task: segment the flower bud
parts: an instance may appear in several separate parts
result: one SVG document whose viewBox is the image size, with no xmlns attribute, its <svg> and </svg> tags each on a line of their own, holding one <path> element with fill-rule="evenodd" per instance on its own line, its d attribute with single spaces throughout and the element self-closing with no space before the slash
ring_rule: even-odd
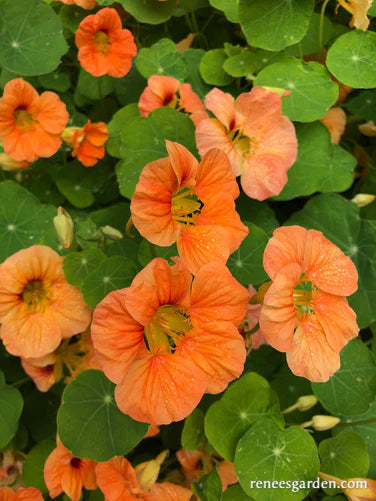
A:
<svg viewBox="0 0 376 501">
<path fill-rule="evenodd" d="M 24 161 L 19 161 L 15 160 L 5 153 L 0 153 L 0 165 L 3 171 L 14 171 L 23 170 L 29 167 L 30 165 L 28 162 Z"/>
<path fill-rule="evenodd" d="M 340 422 L 340 418 L 334 416 L 322 415 L 316 415 L 312 417 L 311 424 L 312 428 L 317 431 L 323 431 L 328 430 L 334 427 Z"/>
<path fill-rule="evenodd" d="M 107 239 L 116 241 L 122 239 L 123 237 L 122 233 L 118 230 L 108 225 L 105 226 L 100 228 L 100 229 L 102 233 Z"/>
<path fill-rule="evenodd" d="M 361 478 L 352 478 L 350 479 L 346 479 L 346 483 L 349 487 L 342 489 L 343 492 L 349 501 L 376 501 L 376 481 L 371 479 Z"/>
<path fill-rule="evenodd" d="M 73 138 L 76 132 L 82 130 L 82 127 L 78 127 L 72 126 L 73 127 L 68 127 L 64 129 L 60 136 L 63 141 L 70 147 L 74 147 L 74 143 Z"/>
<path fill-rule="evenodd" d="M 161 465 L 167 456 L 169 451 L 166 450 L 159 454 L 155 459 L 138 464 L 135 468 L 135 470 L 139 484 L 142 489 L 143 490 L 147 491 L 151 489 L 157 480 L 159 473 Z"/>
<path fill-rule="evenodd" d="M 359 193 L 352 199 L 350 200 L 354 203 L 359 207 L 364 207 L 368 205 L 373 202 L 376 198 L 376 195 L 370 194 Z"/>
<path fill-rule="evenodd" d="M 58 215 L 54 217 L 53 222 L 55 229 L 56 233 L 60 243 L 65 247 L 63 248 L 69 248 L 72 242 L 73 238 L 73 234 L 74 224 L 71 217 L 68 213 L 63 207 L 58 207 Z"/>
<path fill-rule="evenodd" d="M 306 411 L 310 409 L 316 405 L 318 401 L 317 397 L 313 395 L 306 395 L 298 398 L 297 403 L 297 409 L 302 412 Z"/>
<path fill-rule="evenodd" d="M 376 126 L 374 122 L 372 121 L 368 121 L 358 126 L 360 132 L 364 135 L 370 137 L 375 137 L 376 135 Z"/>
</svg>

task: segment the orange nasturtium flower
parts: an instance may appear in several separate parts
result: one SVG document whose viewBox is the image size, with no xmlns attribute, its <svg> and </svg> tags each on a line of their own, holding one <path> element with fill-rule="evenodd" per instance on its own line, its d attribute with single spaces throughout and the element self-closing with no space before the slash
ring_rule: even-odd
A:
<svg viewBox="0 0 376 501">
<path fill-rule="evenodd" d="M 234 174 L 241 177 L 241 184 L 244 191 L 249 197 L 259 200 L 263 200 L 271 196 L 279 194 L 287 182 L 287 172 L 296 159 L 298 147 L 294 126 L 288 118 L 282 115 L 281 104 L 281 97 L 278 93 L 262 87 L 255 87 L 248 93 L 244 93 L 237 97 L 235 101 L 231 95 L 215 88 L 208 93 L 205 100 L 206 107 L 217 117 L 201 120 L 196 129 L 196 141 L 200 154 L 204 155 L 212 148 L 219 148 L 226 153 L 230 161 Z"/>
<path fill-rule="evenodd" d="M 93 9 L 94 7 L 98 5 L 96 0 L 59 0 L 63 3 L 67 5 L 76 5 L 84 9 L 89 10 Z"/>
<path fill-rule="evenodd" d="M 226 155 L 218 149 L 213 149 L 206 154 L 200 164 L 186 148 L 177 143 L 166 141 L 166 145 L 169 156 L 147 164 L 142 171 L 131 202 L 132 221 L 140 233 L 151 242 L 160 246 L 169 246 L 176 241 L 179 253 L 192 273 L 196 273 L 201 266 L 211 261 L 219 261 L 226 262 L 230 254 L 236 250 L 249 231 L 242 222 L 236 210 L 234 200 L 239 194 L 239 190 Z"/>
<path fill-rule="evenodd" d="M 95 473 L 95 469 L 96 463 L 90 460 L 82 459 L 75 457 L 65 448 L 61 442 L 58 442 L 57 446 L 48 457 L 45 463 L 44 470 L 44 477 L 45 483 L 49 491 L 49 495 L 52 499 L 58 496 L 64 491 L 72 501 L 79 501 L 83 487 L 92 491 L 97 488 Z"/>
<path fill-rule="evenodd" d="M 344 133 L 346 125 L 346 114 L 342 108 L 334 107 L 329 109 L 324 118 L 321 119 L 321 121 L 328 129 L 331 135 L 331 143 L 338 144 L 343 133 Z"/>
<path fill-rule="evenodd" d="M 181 84 L 180 81 L 175 78 L 168 76 L 153 75 L 148 80 L 148 85 L 141 94 L 138 105 L 142 117 L 148 116 L 150 112 L 157 108 L 164 107 L 168 107 L 173 108 L 188 114 L 196 126 L 203 118 L 209 118 L 204 105 L 197 94 L 193 91 L 191 85 L 188 83 Z"/>
<path fill-rule="evenodd" d="M 103 493 L 106 501 L 136 501 L 140 500 L 149 501 L 189 501 L 192 495 L 192 491 L 169 482 L 157 483 L 152 482 L 153 486 L 146 485 L 139 473 L 138 468 L 134 469 L 129 461 L 125 458 L 120 456 L 112 459 L 104 463 L 99 463 L 96 467 L 96 474 L 98 486 Z"/>
<path fill-rule="evenodd" d="M 281 352 L 287 352 L 287 363 L 294 374 L 316 382 L 326 382 L 340 367 L 339 353 L 349 340 L 357 336 L 359 331 L 355 314 L 348 304 L 346 297 L 354 293 L 357 289 L 358 274 L 353 262 L 335 245 L 323 236 L 320 231 L 305 229 L 299 226 L 286 226 L 275 230 L 265 249 L 263 263 L 266 271 L 273 282 L 266 292 L 260 318 L 260 326 L 269 344 Z"/>
<path fill-rule="evenodd" d="M 370 22 L 366 14 L 372 5 L 373 0 L 337 0 L 338 6 L 341 5 L 345 9 L 352 14 L 352 18 L 349 24 L 350 26 L 360 30 L 367 31 Z"/>
<path fill-rule="evenodd" d="M 102 122 L 93 123 L 89 120 L 83 127 L 69 127 L 64 130 L 61 136 L 65 143 L 73 148 L 72 155 L 73 157 L 77 157 L 80 162 L 86 167 L 94 166 L 98 161 L 98 160 L 103 158 L 105 154 L 105 149 L 104 144 L 108 139 L 109 135 L 106 124 Z"/>
<path fill-rule="evenodd" d="M 16 492 L 9 487 L 0 487 L 0 501 L 45 501 L 40 491 L 33 487 L 23 488 L 19 488 Z"/>
<path fill-rule="evenodd" d="M 76 32 L 75 38 L 75 42 L 78 49 L 78 58 L 81 65 L 87 72 L 96 77 L 107 75 L 119 78 L 124 76 L 130 71 L 133 57 L 137 54 L 137 50 L 132 33 L 127 29 L 122 29 L 122 25 L 120 17 L 115 9 L 106 7 L 95 14 L 87 16 L 80 24 Z"/>
<path fill-rule="evenodd" d="M 223 391 L 232 380 L 241 375 L 245 359 L 245 348 L 243 339 L 237 329 L 246 314 L 249 292 L 235 280 L 223 263 L 213 262 L 202 266 L 194 280 L 181 259 L 177 258 L 171 268 L 165 259 L 155 258 L 136 276 L 129 288 L 111 292 L 95 309 L 92 326 L 92 340 L 102 367 L 108 378 L 117 384 L 115 391 L 115 399 L 120 409 L 134 419 L 152 424 L 165 424 L 185 418 L 198 404 L 204 393 L 217 393 Z"/>
<path fill-rule="evenodd" d="M 56 93 L 50 91 L 46 91 L 39 95 L 32 85 L 21 78 L 16 78 L 5 85 L 3 96 L 0 100 L 0 139 L 3 143 L 4 151 L 15 160 L 32 162 L 41 157 L 50 157 L 58 151 L 62 143 L 60 135 L 68 121 L 69 117 L 65 104 L 61 101 Z"/>
<path fill-rule="evenodd" d="M 71 285 L 66 281 L 62 267 L 63 258 L 48 246 L 36 245 L 19 251 L 4 261 L 0 268 L 0 319 L 1 325 L 0 336 L 6 348 L 11 354 L 28 358 L 41 357 L 53 352 L 59 345 L 61 341 L 83 331 L 88 327 L 91 317 L 91 312 L 84 300 L 79 289 Z"/>
</svg>

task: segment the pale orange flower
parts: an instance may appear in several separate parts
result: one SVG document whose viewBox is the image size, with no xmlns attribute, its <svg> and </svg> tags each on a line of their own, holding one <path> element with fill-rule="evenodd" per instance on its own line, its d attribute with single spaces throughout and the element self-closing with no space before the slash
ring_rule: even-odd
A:
<svg viewBox="0 0 376 501">
<path fill-rule="evenodd" d="M 36 245 L 29 248 L 21 250 L 10 257 L 0 266 L 0 317 L 1 327 L 0 336 L 6 348 L 11 354 L 28 358 L 42 357 L 53 352 L 59 345 L 61 341 L 83 331 L 88 327 L 91 317 L 91 311 L 84 301 L 79 289 L 70 285 L 65 278 L 62 267 L 63 258 L 49 247 L 40 245 Z"/>
<path fill-rule="evenodd" d="M 144 437 L 145 439 L 147 438 L 151 438 L 159 434 L 160 433 L 160 429 L 159 427 L 155 425 L 151 425 L 148 430 Z"/>
<path fill-rule="evenodd" d="M 96 475 L 98 486 L 105 496 L 105 501 L 135 501 L 139 500 L 150 501 L 189 501 L 192 495 L 191 491 L 180 486 L 167 482 L 153 484 L 150 490 L 145 486 L 133 467 L 127 459 L 123 457 L 116 457 L 106 462 L 96 465 Z"/>
<path fill-rule="evenodd" d="M 192 273 L 196 273 L 201 266 L 214 260 L 226 262 L 230 254 L 236 250 L 248 232 L 248 228 L 242 223 L 236 210 L 234 200 L 239 194 L 239 190 L 226 155 L 218 149 L 213 149 L 206 154 L 200 164 L 188 150 L 180 144 L 166 141 L 169 156 L 147 164 L 142 171 L 131 202 L 132 222 L 141 234 L 152 243 L 162 246 L 169 246 L 176 241 L 179 253 Z"/>
<path fill-rule="evenodd" d="M 25 358 L 21 357 L 21 364 L 25 372 L 34 382 L 39 391 L 46 392 L 57 382 L 62 378 L 63 364 L 61 358 L 57 356 L 55 352 L 38 358 Z"/>
<path fill-rule="evenodd" d="M 258 349 L 262 345 L 267 343 L 264 335 L 261 329 L 259 327 L 254 333 L 253 331 L 259 323 L 259 319 L 262 307 L 262 304 L 248 304 L 248 309 L 246 317 L 244 321 L 243 329 L 243 333 L 246 341 L 246 346 L 248 350 L 248 354 L 252 349 Z M 248 288 L 251 298 L 256 294 L 256 291 L 252 285 L 249 285 Z M 251 332 L 253 333 L 249 334 Z"/>
<path fill-rule="evenodd" d="M 46 91 L 39 95 L 32 85 L 21 78 L 16 78 L 5 85 L 3 96 L 0 100 L 0 139 L 3 143 L 4 151 L 16 161 L 23 161 L 32 162 L 41 157 L 50 157 L 58 151 L 62 143 L 60 135 L 68 121 L 69 116 L 65 105 L 54 92 Z"/>
<path fill-rule="evenodd" d="M 343 133 L 344 133 L 346 125 L 346 114 L 342 108 L 336 107 L 332 107 L 334 108 L 329 109 L 325 117 L 320 120 L 328 129 L 331 135 L 331 143 L 338 144 Z"/>
<path fill-rule="evenodd" d="M 9 487 L 0 487 L 0 501 L 45 501 L 40 491 L 33 487 L 23 488 L 19 488 L 16 492 Z"/>
<path fill-rule="evenodd" d="M 206 107 L 217 117 L 201 120 L 196 129 L 196 141 L 200 154 L 204 155 L 212 148 L 218 148 L 226 153 L 230 161 L 234 174 L 241 177 L 241 184 L 244 191 L 249 197 L 259 200 L 263 200 L 271 196 L 279 194 L 287 182 L 287 171 L 292 166 L 296 159 L 298 147 L 294 126 L 288 118 L 282 115 L 281 104 L 281 97 L 278 93 L 262 87 L 255 87 L 248 93 L 244 93 L 237 97 L 235 101 L 231 95 L 215 88 L 208 93 L 205 100 Z"/>
<path fill-rule="evenodd" d="M 58 442 L 57 446 L 47 458 L 44 468 L 44 477 L 45 483 L 49 491 L 49 497 L 54 498 L 64 492 L 74 501 L 79 501 L 83 487 L 92 491 L 97 488 L 95 473 L 95 467 L 96 463 L 90 460 L 82 459 L 75 457 L 65 448 L 61 442 Z"/>
<path fill-rule="evenodd" d="M 360 132 L 364 135 L 370 137 L 376 137 L 376 127 L 375 123 L 371 120 L 357 126 L 358 127 Z"/>
<path fill-rule="evenodd" d="M 98 5 L 96 0 L 59 0 L 63 3 L 67 5 L 76 5 L 84 9 L 89 10 L 93 9 L 94 7 Z"/>
<path fill-rule="evenodd" d="M 148 85 L 141 94 L 138 104 L 141 116 L 148 116 L 150 112 L 157 108 L 164 107 L 169 107 L 183 112 L 189 115 L 189 116 L 196 126 L 201 120 L 209 117 L 202 102 L 197 94 L 192 89 L 191 85 L 188 83 L 181 84 L 175 77 L 154 75 L 148 79 Z"/>
<path fill-rule="evenodd" d="M 198 481 L 200 477 L 201 469 L 201 464 L 205 456 L 208 454 L 201 450 L 196 450 L 192 451 L 182 448 L 176 452 L 176 456 L 179 462 L 182 467 L 188 486 L 194 481 Z"/>
<path fill-rule="evenodd" d="M 75 38 L 75 42 L 78 49 L 78 58 L 81 65 L 87 72 L 96 77 L 101 76 L 106 74 L 110 76 L 119 78 L 124 76 L 131 70 L 132 60 L 137 53 L 137 50 L 132 33 L 127 29 L 122 29 L 122 25 L 120 17 L 115 9 L 106 7 L 95 14 L 87 16 L 80 24 L 76 32 Z"/>
<path fill-rule="evenodd" d="M 325 473 L 319 472 L 319 476 L 323 479 L 327 481 L 331 481 L 335 482 L 345 495 L 349 501 L 376 501 L 376 481 L 371 479 L 365 478 L 350 478 L 343 480 L 339 478 Z"/>
<path fill-rule="evenodd" d="M 338 0 L 338 6 L 341 5 L 345 9 L 352 14 L 352 18 L 349 24 L 350 27 L 354 27 L 357 29 L 365 31 L 368 29 L 370 22 L 366 14 L 372 5 L 373 0 Z"/>
<path fill-rule="evenodd" d="M 171 268 L 164 259 L 156 258 L 149 263 L 135 278 L 129 288 L 111 292 L 95 309 L 92 326 L 92 338 L 105 374 L 116 384 L 115 399 L 121 411 L 140 421 L 156 424 L 165 424 L 183 419 L 196 407 L 204 393 L 217 393 L 223 391 L 232 380 L 241 375 L 245 359 L 245 348 L 243 339 L 237 329 L 246 314 L 249 293 L 232 276 L 223 263 L 213 262 L 201 267 L 194 280 L 181 259 L 176 258 L 176 263 Z"/>
<path fill-rule="evenodd" d="M 314 230 L 307 230 L 299 226 L 280 227 L 274 231 L 273 236 L 266 246 L 264 254 L 264 267 L 273 282 L 265 294 L 260 319 L 260 326 L 269 344 L 278 350 L 287 353 L 287 363 L 294 374 L 316 382 L 324 382 L 341 367 L 339 353 L 349 340 L 357 336 L 359 331 L 354 311 L 349 307 L 346 296 L 353 294 L 357 289 L 357 271 L 352 261 L 335 245 L 323 236 L 321 232 Z"/>
<path fill-rule="evenodd" d="M 0 166 L 2 170 L 11 172 L 14 171 L 18 171 L 23 170 L 31 166 L 29 163 L 24 161 L 19 161 L 15 160 L 5 153 L 0 153 Z"/>
<path fill-rule="evenodd" d="M 222 486 L 222 490 L 225 491 L 229 485 L 230 485 L 234 484 L 238 482 L 238 478 L 235 471 L 234 467 L 234 463 L 233 463 L 229 461 L 225 460 L 221 462 L 220 462 L 218 466 L 218 474 L 221 480 Z"/>
<path fill-rule="evenodd" d="M 64 130 L 61 137 L 69 146 L 73 147 L 72 157 L 76 157 L 84 166 L 89 167 L 94 166 L 98 161 L 98 160 L 103 158 L 105 154 L 104 144 L 108 139 L 109 135 L 106 124 L 102 122 L 93 123 L 89 120 L 83 127 L 69 127 Z"/>
</svg>

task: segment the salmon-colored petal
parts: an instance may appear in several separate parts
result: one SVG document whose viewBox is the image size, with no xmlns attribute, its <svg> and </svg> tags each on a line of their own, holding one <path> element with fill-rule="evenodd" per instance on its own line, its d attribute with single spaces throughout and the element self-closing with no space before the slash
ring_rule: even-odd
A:
<svg viewBox="0 0 376 501">
<path fill-rule="evenodd" d="M 210 118 L 206 111 L 204 103 L 200 99 L 198 95 L 193 91 L 191 86 L 188 82 L 181 85 L 179 92 L 180 97 L 179 102 L 180 106 L 185 112 L 189 113 L 192 120 L 197 124 L 193 118 L 196 117 L 200 117 L 200 121 L 205 118 Z"/>
<path fill-rule="evenodd" d="M 287 353 L 287 362 L 292 372 L 297 376 L 304 377 L 313 382 L 325 382 L 340 368 L 340 361 L 339 352 L 332 349 L 328 343 L 324 332 L 321 326 L 312 314 L 305 321 L 300 323 L 294 335 L 294 346 L 292 350 Z"/>
<path fill-rule="evenodd" d="M 149 87 L 146 87 L 140 96 L 138 104 L 140 115 L 144 117 L 148 116 L 151 111 L 160 107 L 164 106 L 164 99 L 161 97 L 153 93 Z"/>
<path fill-rule="evenodd" d="M 181 420 L 191 413 L 198 404 L 205 391 L 206 375 L 190 360 L 174 354 L 161 354 L 151 356 L 146 359 L 135 361 L 130 368 L 123 382 L 115 387 L 115 399 L 120 410 L 138 421 L 159 425 Z"/>
<path fill-rule="evenodd" d="M 96 77 L 105 75 L 108 71 L 108 63 L 107 59 L 102 56 L 102 54 L 98 53 L 95 48 L 91 47 L 93 45 L 83 46 L 83 47 L 79 49 L 78 54 L 78 59 L 82 68 L 92 75 Z"/>
<path fill-rule="evenodd" d="M 61 484 L 63 492 L 65 492 L 72 501 L 79 501 L 82 491 L 83 486 L 82 477 L 80 470 L 70 469 L 71 470 L 66 469 L 63 474 L 61 480 Z"/>
<path fill-rule="evenodd" d="M 266 292 L 259 320 L 260 327 L 268 343 L 276 349 L 283 352 L 291 350 L 293 346 L 293 339 L 294 331 L 298 323 L 293 297 L 294 289 L 299 283 L 302 272 L 302 268 L 297 263 L 290 263 L 281 269 L 274 279 L 273 283 Z"/>
<path fill-rule="evenodd" d="M 273 232 L 273 236 L 269 241 L 265 249 L 263 259 L 263 265 L 269 277 L 273 280 L 278 272 L 285 266 L 290 263 L 302 264 L 307 236 L 307 231 L 305 228 L 298 226 L 285 226 L 278 228 Z"/>
<path fill-rule="evenodd" d="M 164 100 L 167 98 L 173 98 L 173 97 L 179 89 L 181 85 L 179 80 L 173 77 L 160 75 L 152 75 L 148 80 L 148 86 L 153 93 L 159 97 Z"/>
<path fill-rule="evenodd" d="M 230 163 L 226 154 L 222 151 L 216 148 L 215 148 L 208 151 L 204 156 L 199 166 L 196 181 L 196 191 L 198 198 L 204 202 L 218 192 L 222 192 L 226 193 L 235 199 L 239 196 L 239 190 L 235 176 L 232 171 Z"/>
<path fill-rule="evenodd" d="M 230 485 L 234 484 L 238 482 L 238 478 L 235 471 L 234 467 L 234 463 L 226 460 L 221 462 L 220 462 L 218 466 L 218 474 L 221 480 L 222 486 L 222 490 L 224 491 Z"/>
<path fill-rule="evenodd" d="M 346 115 L 345 111 L 341 108 L 337 107 L 332 107 L 334 108 L 329 109 L 324 118 L 321 119 L 321 121 L 328 129 L 331 135 L 331 139 L 332 143 L 337 144 L 339 143 L 341 137 L 345 130 L 346 124 Z"/>
<path fill-rule="evenodd" d="M 249 297 L 248 291 L 236 281 L 224 264 L 219 262 L 211 262 L 201 267 L 192 285 L 190 312 L 192 323 L 196 326 L 205 328 L 206 322 L 228 321 L 238 325 L 242 322 L 246 314 Z"/>
<path fill-rule="evenodd" d="M 33 380 L 35 384 L 39 391 L 44 392 L 48 391 L 58 380 L 55 373 L 55 366 L 57 359 L 55 353 L 52 353 L 38 359 L 32 358 L 31 359 L 21 358 L 21 364 L 26 374 L 30 376 Z"/>
<path fill-rule="evenodd" d="M 348 341 L 357 336 L 359 332 L 359 328 L 356 321 L 356 314 L 349 305 L 346 298 L 326 293 L 319 290 L 314 294 L 314 305 L 315 317 L 321 326 L 325 334 L 327 340 L 331 348 L 338 352 L 346 345 Z"/>
<path fill-rule="evenodd" d="M 235 113 L 234 100 L 231 94 L 223 92 L 223 91 L 217 88 L 213 88 L 207 95 L 205 99 L 205 105 L 225 127 L 228 131 L 229 130 L 233 129 L 235 125 Z"/>
<path fill-rule="evenodd" d="M 130 463 L 126 458 L 122 457 L 116 457 L 104 463 L 97 464 L 95 471 L 98 486 L 104 495 L 106 500 L 107 501 L 136 501 L 140 498 L 132 494 L 132 490 L 140 490 L 135 471 Z"/>
<path fill-rule="evenodd" d="M 143 335 L 144 331 L 143 326 L 136 321 L 129 313 L 126 307 L 127 288 L 110 292 L 97 306 L 93 315 L 93 321 L 91 327 L 91 336 L 95 348 L 100 355 L 99 361 L 106 375 L 114 382 L 120 382 L 124 377 L 130 365 L 135 358 L 140 355 L 146 353 L 146 348 Z"/>
<path fill-rule="evenodd" d="M 145 501 L 190 501 L 193 494 L 191 490 L 185 488 L 168 482 L 164 482 L 162 483 L 158 483 L 153 486 L 150 492 L 145 495 Z"/>
<path fill-rule="evenodd" d="M 54 134 L 60 134 L 68 123 L 69 115 L 67 111 L 66 106 L 59 98 L 58 95 L 53 92 L 45 91 L 34 102 L 30 109 L 30 111 L 36 119 L 47 132 Z"/>
<path fill-rule="evenodd" d="M 205 392 L 212 393 L 218 393 L 223 391 L 228 385 L 232 381 L 240 376 L 243 372 L 246 355 L 244 340 L 234 325 L 228 322 L 218 322 L 214 324 L 206 324 L 205 329 L 199 328 L 194 328 L 185 334 L 184 338 L 179 342 L 175 353 L 193 361 L 206 375 L 207 381 Z"/>
<path fill-rule="evenodd" d="M 32 487 L 29 487 L 25 488 L 19 488 L 15 494 L 13 500 L 16 501 L 43 501 L 44 499 L 41 493 L 37 488 Z M 3 501 L 7 501 L 2 499 L 1 488 L 0 489 L 0 500 Z"/>
<path fill-rule="evenodd" d="M 181 259 L 176 259 L 176 263 L 170 267 L 165 259 L 155 258 L 136 276 L 128 290 L 125 302 L 127 308 L 131 315 L 141 324 L 145 326 L 149 325 L 155 313 L 160 306 L 165 305 L 177 305 L 187 309 L 189 302 L 190 286 L 192 278 L 188 270 Z"/>
<path fill-rule="evenodd" d="M 192 154 L 182 145 L 178 143 L 166 140 L 166 148 L 168 152 L 172 168 L 173 169 L 180 188 L 194 186 L 198 167 L 198 162 Z"/>
<path fill-rule="evenodd" d="M 4 88 L 3 97 L 7 98 L 9 96 L 16 96 L 20 106 L 27 107 L 32 104 L 34 100 L 38 98 L 38 93 L 30 83 L 26 81 L 21 78 L 17 78 L 7 82 Z"/>
<path fill-rule="evenodd" d="M 358 278 L 358 274 L 355 266 L 351 259 L 344 254 L 340 249 L 326 238 L 321 232 L 312 229 L 308 231 L 304 255 L 304 268 L 308 278 L 319 288 L 326 292 L 333 294 L 347 296 L 352 294 L 357 290 L 358 286 L 357 282 Z"/>
</svg>

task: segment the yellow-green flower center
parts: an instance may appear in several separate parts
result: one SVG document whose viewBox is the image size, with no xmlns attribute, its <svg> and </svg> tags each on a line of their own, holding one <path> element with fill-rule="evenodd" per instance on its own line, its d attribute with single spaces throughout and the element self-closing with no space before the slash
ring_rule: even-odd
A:
<svg viewBox="0 0 376 501">
<path fill-rule="evenodd" d="M 166 352 L 170 353 L 175 349 L 177 339 L 192 328 L 188 315 L 179 306 L 169 305 L 162 305 L 155 313 L 149 326 L 145 327 L 144 333 L 148 347 L 151 352 L 155 351 L 161 348 Z"/>
<path fill-rule="evenodd" d="M 184 188 L 184 189 L 172 196 L 171 213 L 173 219 L 179 223 L 185 225 L 194 225 L 202 207 L 202 204 L 195 195 L 191 189 Z"/>
</svg>

